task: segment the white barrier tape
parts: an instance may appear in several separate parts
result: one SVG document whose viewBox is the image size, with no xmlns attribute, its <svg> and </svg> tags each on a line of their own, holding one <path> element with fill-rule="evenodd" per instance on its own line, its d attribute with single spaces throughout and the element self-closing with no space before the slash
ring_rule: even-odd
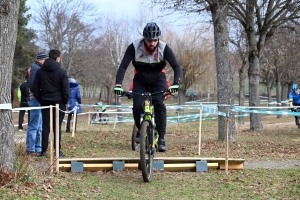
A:
<svg viewBox="0 0 300 200">
<path fill-rule="evenodd" d="M 0 104 L 0 111 L 1 109 L 6 110 L 11 110 L 12 108 L 12 104 L 11 103 L 7 103 L 5 104 Z"/>
<path fill-rule="evenodd" d="M 28 125 L 28 123 L 23 123 L 22 126 Z M 20 125 L 16 124 L 18 125 L 14 125 L 14 127 L 18 127 Z"/>
<path fill-rule="evenodd" d="M 41 106 L 37 107 L 27 107 L 15 108 L 11 109 L 12 111 L 27 110 L 34 110 L 39 109 L 50 108 L 50 106 Z M 55 106 L 51 106 L 54 108 L 55 108 Z"/>
</svg>

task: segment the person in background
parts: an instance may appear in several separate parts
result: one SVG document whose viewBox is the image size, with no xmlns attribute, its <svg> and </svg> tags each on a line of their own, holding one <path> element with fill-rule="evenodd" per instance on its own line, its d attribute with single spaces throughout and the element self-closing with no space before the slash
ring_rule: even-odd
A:
<svg viewBox="0 0 300 200">
<path fill-rule="evenodd" d="M 99 118 L 101 118 L 102 117 L 102 111 L 103 112 L 107 111 L 106 110 L 106 108 L 105 104 L 101 103 L 103 102 L 99 102 L 95 104 L 102 109 L 98 110 L 97 111 L 101 112 L 100 114 L 99 112 Z"/>
<path fill-rule="evenodd" d="M 29 95 L 29 90 L 28 86 L 27 81 L 22 82 L 18 88 L 18 99 L 20 103 L 19 107 L 21 108 L 25 107 L 29 107 L 28 103 Z M 24 117 L 26 111 L 24 110 L 20 110 L 19 112 L 18 125 L 19 123 L 18 127 L 19 131 L 23 131 L 23 127 Z M 30 112 L 28 109 L 28 123 L 30 120 Z"/>
<path fill-rule="evenodd" d="M 69 85 L 68 76 L 66 72 L 60 65 L 60 56 L 61 52 L 55 49 L 49 50 L 49 58 L 45 60 L 43 66 L 37 71 L 35 79 L 32 90 L 37 99 L 41 104 L 41 106 L 56 106 L 56 104 L 59 104 L 59 141 L 59 149 L 55 149 L 59 152 L 59 157 L 63 157 L 65 156 L 61 150 L 61 125 L 63 121 L 65 114 L 66 108 L 69 101 Z M 42 117 L 43 121 L 42 132 L 42 150 L 40 154 L 41 157 L 47 156 L 47 152 L 49 139 L 50 129 L 50 108 L 45 108 L 47 109 L 42 109 Z M 56 112 L 53 112 L 53 119 L 54 141 L 54 149 L 56 146 Z"/>
<path fill-rule="evenodd" d="M 66 132 L 70 133 L 70 122 L 74 113 L 75 109 L 77 109 L 76 114 L 76 119 L 74 123 L 75 123 L 75 128 L 74 132 L 76 132 L 77 120 L 77 114 L 82 112 L 80 105 L 81 103 L 81 96 L 79 86 L 76 80 L 72 78 L 67 79 L 69 80 L 70 95 L 70 99 L 68 105 L 68 117 L 67 121 Z"/>
<path fill-rule="evenodd" d="M 13 104 L 14 96 L 14 89 L 12 84 L 11 86 L 11 104 Z"/>
<path fill-rule="evenodd" d="M 128 46 L 117 72 L 115 85 L 114 89 L 114 93 L 118 95 L 122 95 L 124 91 L 122 88 L 122 84 L 126 70 L 131 61 L 137 72 L 135 75 L 133 81 L 134 82 L 133 93 L 142 93 L 149 90 L 149 87 L 151 93 L 168 90 L 169 92 L 174 93 L 178 91 L 181 77 L 182 75 L 182 71 L 170 47 L 164 42 L 160 40 L 161 31 L 158 25 L 154 21 L 146 24 L 143 31 L 143 38 L 135 41 Z M 159 134 L 158 147 L 158 151 L 164 152 L 168 149 L 165 141 L 166 123 L 166 108 L 164 104 L 164 97 L 157 95 L 153 100 L 155 116 L 156 129 Z M 137 96 L 133 96 L 133 114 L 135 123 L 137 126 L 138 130 L 135 141 L 140 142 L 140 114 L 143 113 L 143 105 L 144 97 L 135 95 Z M 166 67 L 167 61 L 173 69 L 174 73 L 174 83 L 168 88 L 166 82 L 166 75 L 161 71 Z"/>
<path fill-rule="evenodd" d="M 28 124 L 28 127 L 26 139 L 26 151 L 28 155 L 31 154 L 39 154 L 41 151 L 41 140 L 42 124 L 42 120 L 41 109 L 34 109 L 30 111 L 30 120 Z M 40 69 L 44 62 L 48 57 L 48 55 L 43 51 L 41 51 L 37 53 L 37 54 L 35 62 L 29 68 L 26 77 L 29 90 L 29 98 L 28 103 L 29 107 L 40 107 L 40 103 L 37 100 L 32 91 L 33 82 L 34 82 L 36 74 L 36 72 Z"/>
<path fill-rule="evenodd" d="M 292 90 L 289 94 L 289 106 L 291 107 L 296 106 L 300 106 L 300 95 L 299 91 L 298 84 L 293 84 L 292 86 Z M 300 130 L 299 116 L 295 116 L 295 121 L 296 127 L 297 125 Z M 297 109 L 295 108 L 291 108 L 292 113 L 293 112 L 297 112 Z"/>
</svg>

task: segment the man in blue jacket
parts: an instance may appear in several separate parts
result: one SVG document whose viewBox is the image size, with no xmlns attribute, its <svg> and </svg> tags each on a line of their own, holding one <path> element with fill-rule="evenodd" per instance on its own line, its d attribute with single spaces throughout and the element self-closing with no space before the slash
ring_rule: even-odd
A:
<svg viewBox="0 0 300 200">
<path fill-rule="evenodd" d="M 28 128 L 26 138 L 26 152 L 28 155 L 33 154 L 39 154 L 41 151 L 41 140 L 42 124 L 42 120 L 41 109 L 34 109 L 30 111 L 30 119 L 28 124 Z M 36 59 L 35 61 L 28 70 L 28 72 L 26 76 L 29 89 L 29 98 L 28 103 L 29 107 L 40 107 L 40 103 L 36 98 L 32 91 L 32 89 L 33 83 L 35 79 L 36 73 L 40 68 L 48 57 L 48 55 L 43 51 L 41 51 L 37 53 Z"/>
</svg>

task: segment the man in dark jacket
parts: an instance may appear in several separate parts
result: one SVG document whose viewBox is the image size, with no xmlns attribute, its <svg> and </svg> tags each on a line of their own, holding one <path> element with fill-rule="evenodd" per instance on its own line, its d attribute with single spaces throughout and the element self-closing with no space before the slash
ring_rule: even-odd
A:
<svg viewBox="0 0 300 200">
<path fill-rule="evenodd" d="M 69 85 L 68 76 L 65 70 L 60 67 L 60 57 L 61 51 L 53 49 L 49 53 L 49 59 L 46 59 L 42 67 L 37 72 L 33 86 L 33 92 L 35 97 L 41 104 L 41 106 L 46 106 L 59 104 L 59 157 L 65 157 L 61 150 L 61 125 L 63 121 L 66 109 L 66 106 L 69 100 Z M 46 156 L 46 152 L 48 147 L 49 136 L 50 130 L 50 109 L 48 108 L 46 109 L 42 109 L 42 118 L 43 122 L 42 129 L 42 151 L 40 156 Z M 53 119 L 54 141 L 54 148 L 56 147 L 55 142 L 56 132 L 56 114 L 57 113 L 53 112 Z"/>
<path fill-rule="evenodd" d="M 28 103 L 29 95 L 29 90 L 28 86 L 27 81 L 22 82 L 18 88 L 18 99 L 20 103 L 19 107 L 21 108 L 24 107 L 29 107 Z M 20 110 L 19 113 L 19 121 L 18 119 L 19 125 L 18 124 L 19 131 L 23 131 L 23 127 L 24 117 L 26 110 Z M 28 123 L 30 120 L 30 112 L 28 109 Z"/>
</svg>

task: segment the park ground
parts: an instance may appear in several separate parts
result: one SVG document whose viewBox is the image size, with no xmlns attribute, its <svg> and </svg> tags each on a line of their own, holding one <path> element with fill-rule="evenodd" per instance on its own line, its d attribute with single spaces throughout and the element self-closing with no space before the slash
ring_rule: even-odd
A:
<svg viewBox="0 0 300 200">
<path fill-rule="evenodd" d="M 155 198 L 166 199 L 222 199 L 226 197 L 232 199 L 299 199 L 300 185 L 300 130 L 294 124 L 294 118 L 290 116 L 283 116 L 279 118 L 274 115 L 264 115 L 262 118 L 264 127 L 263 131 L 256 132 L 249 130 L 249 118 L 245 118 L 245 124 L 236 126 L 236 141 L 229 144 L 229 158 L 245 158 L 244 168 L 240 170 L 230 170 L 228 175 L 222 170 L 210 170 L 205 173 L 199 173 L 187 171 L 177 172 L 155 172 L 153 182 L 144 184 L 140 170 L 110 171 L 86 172 L 80 173 L 68 172 L 50 173 L 49 158 L 42 158 L 33 156 L 29 158 L 25 156 L 24 143 L 20 142 L 26 131 L 19 133 L 16 128 L 16 140 L 20 139 L 17 146 L 18 172 L 15 179 L 0 188 L 0 199 L 7 199 L 128 199 L 151 199 Z M 88 125 L 87 116 L 81 115 L 78 119 L 77 131 L 72 138 L 70 133 L 66 133 L 63 124 L 63 133 L 62 146 L 67 158 L 139 157 L 138 151 L 131 151 L 131 137 L 132 123 L 113 124 L 101 126 L 97 124 Z M 201 155 L 198 155 L 199 139 L 199 122 L 190 122 L 168 125 L 166 139 L 169 149 L 166 153 L 158 153 L 158 157 L 210 157 L 225 158 L 225 143 L 217 140 L 218 134 L 216 120 L 208 120 L 202 122 L 201 141 Z"/>
</svg>

